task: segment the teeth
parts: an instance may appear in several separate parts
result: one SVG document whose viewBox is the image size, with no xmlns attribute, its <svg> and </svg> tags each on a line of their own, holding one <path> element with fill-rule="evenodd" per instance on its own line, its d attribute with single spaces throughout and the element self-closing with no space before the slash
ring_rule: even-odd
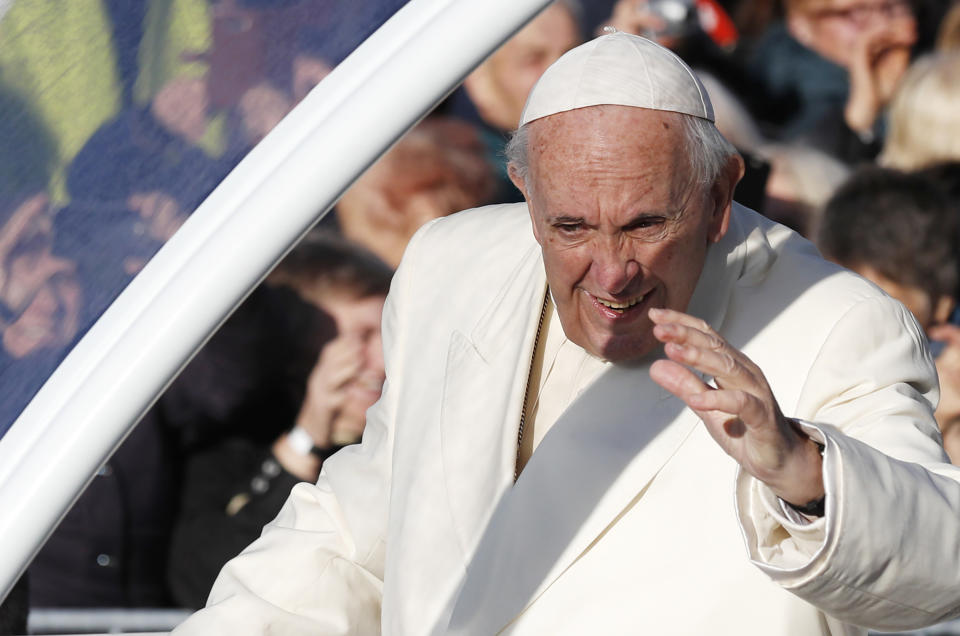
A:
<svg viewBox="0 0 960 636">
<path fill-rule="evenodd" d="M 637 304 L 643 300 L 644 296 L 642 296 L 631 301 L 624 303 L 619 303 L 611 301 L 607 301 L 597 297 L 596 298 L 601 304 L 609 308 L 617 310 L 624 310 L 629 308 Z"/>
</svg>

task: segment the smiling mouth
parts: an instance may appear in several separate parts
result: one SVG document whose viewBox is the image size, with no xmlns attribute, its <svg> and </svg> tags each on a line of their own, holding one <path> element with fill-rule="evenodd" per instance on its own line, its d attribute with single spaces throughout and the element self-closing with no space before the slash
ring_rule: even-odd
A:
<svg viewBox="0 0 960 636">
<path fill-rule="evenodd" d="M 622 314 L 628 310 L 641 303 L 645 300 L 648 294 L 643 295 L 628 301 L 623 302 L 619 302 L 607 300 L 594 296 L 595 300 L 602 306 L 620 314 Z"/>
</svg>

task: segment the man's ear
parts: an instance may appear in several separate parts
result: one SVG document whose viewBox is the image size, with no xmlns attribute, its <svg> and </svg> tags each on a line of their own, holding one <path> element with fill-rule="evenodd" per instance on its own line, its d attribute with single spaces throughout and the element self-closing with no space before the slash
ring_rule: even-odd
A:
<svg viewBox="0 0 960 636">
<path fill-rule="evenodd" d="M 511 162 L 512 163 L 508 163 L 507 169 L 508 175 L 511 181 L 524 196 L 525 200 L 529 201 L 528 191 L 526 181 L 520 173 L 515 164 Z"/>
<path fill-rule="evenodd" d="M 526 202 L 531 221 L 533 232 L 537 241 L 540 242 L 539 226 L 534 211 L 529 189 L 527 183 L 518 170 L 515 164 L 509 163 L 507 167 L 508 175 L 511 181 L 523 195 Z"/>
<path fill-rule="evenodd" d="M 720 241 L 728 230 L 734 191 L 737 184 L 744 174 L 745 166 L 742 157 L 738 154 L 734 154 L 729 159 L 718 177 L 712 186 L 710 194 L 712 206 L 710 223 L 708 231 L 708 241 L 715 244 Z"/>
</svg>

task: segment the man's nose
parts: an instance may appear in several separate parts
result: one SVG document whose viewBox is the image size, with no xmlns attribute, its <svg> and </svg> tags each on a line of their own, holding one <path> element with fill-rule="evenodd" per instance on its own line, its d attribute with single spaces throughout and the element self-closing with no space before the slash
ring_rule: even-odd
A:
<svg viewBox="0 0 960 636">
<path fill-rule="evenodd" d="M 640 271 L 639 263 L 623 247 L 618 241 L 610 241 L 599 247 L 595 253 L 593 261 L 594 279 L 600 286 L 602 290 L 612 295 L 618 294 L 625 291 L 629 284 L 636 278 Z"/>
</svg>

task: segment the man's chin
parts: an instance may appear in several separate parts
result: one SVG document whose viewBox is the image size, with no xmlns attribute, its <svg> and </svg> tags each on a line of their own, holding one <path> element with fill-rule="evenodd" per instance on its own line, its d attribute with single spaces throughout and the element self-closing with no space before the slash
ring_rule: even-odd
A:
<svg viewBox="0 0 960 636">
<path fill-rule="evenodd" d="M 642 359 L 656 348 L 657 344 L 650 333 L 647 337 L 614 337 L 598 348 L 599 353 L 592 354 L 612 363 L 629 363 Z"/>
</svg>

